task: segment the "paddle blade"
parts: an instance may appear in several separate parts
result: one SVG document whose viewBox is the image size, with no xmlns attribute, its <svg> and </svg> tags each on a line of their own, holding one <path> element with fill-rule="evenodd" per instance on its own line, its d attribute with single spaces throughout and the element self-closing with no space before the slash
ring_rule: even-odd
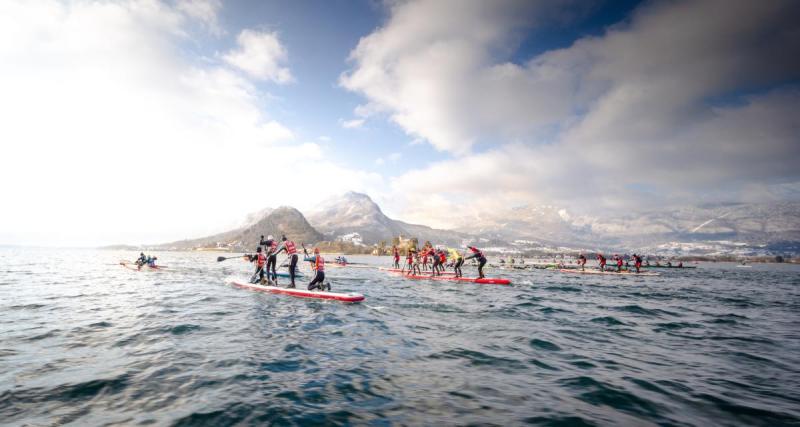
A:
<svg viewBox="0 0 800 427">
<path fill-rule="evenodd" d="M 227 259 L 228 258 L 220 256 L 218 257 L 217 258 L 217 262 L 221 262 Z"/>
</svg>

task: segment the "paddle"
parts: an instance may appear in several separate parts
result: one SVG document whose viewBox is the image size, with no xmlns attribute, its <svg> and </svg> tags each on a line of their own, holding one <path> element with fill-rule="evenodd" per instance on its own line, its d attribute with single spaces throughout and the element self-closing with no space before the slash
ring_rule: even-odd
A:
<svg viewBox="0 0 800 427">
<path fill-rule="evenodd" d="M 217 258 L 217 262 L 221 262 L 229 259 L 233 259 L 246 257 L 250 257 L 252 255 L 247 254 L 243 254 L 241 255 L 225 257 L 220 256 Z"/>
</svg>

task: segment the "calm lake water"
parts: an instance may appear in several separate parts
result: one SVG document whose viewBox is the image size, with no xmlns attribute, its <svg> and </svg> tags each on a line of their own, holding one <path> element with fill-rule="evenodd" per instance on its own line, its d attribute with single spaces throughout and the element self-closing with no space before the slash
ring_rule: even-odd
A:
<svg viewBox="0 0 800 427">
<path fill-rule="evenodd" d="M 132 252 L 0 248 L 0 424 L 5 425 L 364 425 L 648 425 L 703 426 L 714 425 L 800 425 L 800 267 L 791 265 L 757 265 L 741 269 L 732 264 L 701 264 L 697 270 L 660 270 L 661 277 L 572 276 L 551 271 L 489 271 L 489 275 L 512 278 L 512 286 L 406 280 L 375 269 L 328 269 L 334 291 L 363 292 L 366 303 L 351 305 L 260 293 L 230 287 L 231 278 L 248 278 L 253 267 L 239 259 L 216 263 L 216 253 L 158 253 L 169 271 L 140 273 L 122 268 L 116 262 L 137 257 Z M 352 257 L 351 261 L 388 264 L 388 258 Z"/>
</svg>

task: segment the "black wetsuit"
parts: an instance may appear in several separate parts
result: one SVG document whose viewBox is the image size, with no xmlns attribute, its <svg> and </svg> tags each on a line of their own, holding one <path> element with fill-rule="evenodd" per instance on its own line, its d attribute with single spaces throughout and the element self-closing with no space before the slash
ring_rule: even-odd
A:
<svg viewBox="0 0 800 427">
<path fill-rule="evenodd" d="M 277 254 L 274 253 L 267 256 L 266 270 L 271 280 L 276 281 L 277 279 L 276 267 L 277 259 Z M 263 239 L 260 243 L 264 248 L 265 252 L 268 253 L 275 243 L 275 241 L 271 239 L 264 241 Z"/>
<path fill-rule="evenodd" d="M 473 254 L 465 258 L 468 259 L 475 258 L 477 259 L 479 263 L 478 270 L 479 274 L 479 278 L 484 278 L 483 268 L 487 262 L 487 260 L 481 251 L 473 251 Z"/>
</svg>

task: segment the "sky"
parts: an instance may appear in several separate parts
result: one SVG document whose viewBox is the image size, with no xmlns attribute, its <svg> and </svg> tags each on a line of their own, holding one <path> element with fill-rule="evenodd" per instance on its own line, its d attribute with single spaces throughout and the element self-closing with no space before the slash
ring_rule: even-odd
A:
<svg viewBox="0 0 800 427">
<path fill-rule="evenodd" d="M 328 198 L 348 191 L 367 192 L 392 218 L 444 228 L 467 227 L 475 217 L 518 206 L 555 205 L 576 212 L 613 214 L 712 202 L 764 202 L 800 199 L 800 2 L 794 0 L 588 1 L 448 1 L 310 1 L 128 0 L 110 1 L 0 0 L 0 179 L 3 183 L 0 244 L 64 246 L 153 243 L 202 236 L 237 226 L 249 212 L 286 205 L 306 211 Z"/>
</svg>

